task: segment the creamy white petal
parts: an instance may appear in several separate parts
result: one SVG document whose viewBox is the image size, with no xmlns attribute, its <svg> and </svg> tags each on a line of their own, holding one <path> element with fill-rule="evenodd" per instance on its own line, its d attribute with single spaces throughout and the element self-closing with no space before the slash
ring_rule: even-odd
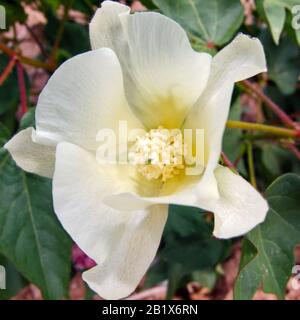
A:
<svg viewBox="0 0 300 320">
<path fill-rule="evenodd" d="M 59 67 L 50 79 L 39 97 L 36 113 L 37 141 L 45 144 L 54 145 L 61 141 L 69 141 L 90 150 L 95 150 L 99 144 L 96 140 L 96 136 L 99 130 L 105 128 L 110 128 L 116 130 L 117 135 L 118 120 L 127 120 L 129 128 L 138 128 L 142 126 L 137 120 L 129 108 L 124 94 L 122 72 L 118 59 L 113 51 L 107 48 L 103 48 L 75 56 L 67 61 Z"/>
<path fill-rule="evenodd" d="M 123 70 L 126 95 L 129 103 L 135 113 L 148 128 L 155 128 L 161 125 L 166 127 L 177 128 L 181 126 L 183 120 L 206 86 L 210 69 L 211 56 L 205 53 L 197 53 L 192 49 L 185 31 L 174 21 L 160 14 L 147 12 L 131 14 L 126 7 L 110 2 L 104 2 L 101 9 L 97 11 L 91 23 L 90 28 L 91 41 L 94 48 L 105 46 L 111 47 L 119 57 Z"/>
<path fill-rule="evenodd" d="M 219 238 L 230 238 L 242 235 L 254 228 L 255 226 L 264 221 L 268 210 L 268 206 L 267 202 L 254 187 L 253 187 L 244 179 L 227 168 L 219 166 L 215 171 L 216 178 L 217 178 L 220 195 L 220 199 L 216 202 L 211 204 L 211 210 L 215 215 L 215 220 L 214 235 Z"/>
<path fill-rule="evenodd" d="M 199 198 L 197 192 L 197 188 L 200 178 L 199 176 L 186 176 L 177 180 L 176 177 L 172 179 L 151 195 L 146 196 L 139 192 L 138 185 L 135 189 L 123 191 L 114 192 L 107 195 L 103 198 L 104 203 L 111 207 L 119 210 L 123 208 L 127 210 L 134 210 L 143 209 L 154 204 L 172 204 L 188 206 L 198 206 L 200 200 L 202 207 L 200 208 L 209 210 L 211 208 L 207 206 L 205 202 L 215 200 L 215 198 L 208 197 L 206 198 Z"/>
<path fill-rule="evenodd" d="M 143 210 L 137 210 L 132 212 L 115 210 L 103 204 L 102 197 L 123 187 L 130 190 L 130 186 L 124 186 L 124 179 L 119 179 L 113 166 L 102 166 L 97 163 L 93 154 L 88 152 L 77 146 L 67 143 L 59 143 L 57 147 L 55 172 L 53 180 L 53 195 L 55 211 L 63 226 L 73 239 L 85 253 L 97 262 L 97 267 L 86 273 L 85 277 L 92 289 L 105 298 L 121 298 L 131 293 L 135 288 L 152 261 L 155 255 L 167 217 L 167 206 L 153 206 Z"/>
<path fill-rule="evenodd" d="M 104 47 L 110 48 L 119 54 L 122 49 L 126 50 L 127 45 L 125 41 L 121 23 L 119 17 L 121 13 L 130 14 L 130 7 L 113 1 L 105 1 L 101 3 L 101 8 L 97 9 L 97 10 L 90 24 L 89 29 L 91 45 L 93 50 Z"/>
<path fill-rule="evenodd" d="M 168 206 L 164 205 L 152 206 L 143 211 L 135 212 L 130 213 L 125 227 L 118 239 L 118 244 L 112 248 L 110 257 L 103 263 L 84 273 L 83 278 L 95 292 L 99 292 L 99 295 L 107 299 L 118 299 L 126 297 L 133 292 L 149 267 L 156 254 L 167 218 L 168 210 Z M 98 238 L 102 239 L 102 235 Z"/>
<path fill-rule="evenodd" d="M 243 235 L 265 220 L 268 209 L 268 205 L 266 201 L 255 188 L 254 188 L 244 179 L 240 176 L 234 173 L 226 167 L 218 166 L 213 173 L 215 177 L 219 194 L 218 198 L 209 197 L 205 198 L 197 197 L 196 186 L 192 185 L 179 192 L 173 194 L 169 196 L 157 197 L 142 197 L 132 192 L 110 194 L 104 198 L 104 202 L 115 208 L 125 208 L 128 210 L 135 210 L 142 209 L 154 204 L 173 204 L 197 207 L 215 213 L 215 222 L 214 235 L 219 238 L 231 238 Z M 205 195 L 205 190 L 202 191 Z"/>
<path fill-rule="evenodd" d="M 21 131 L 14 136 L 11 140 L 6 143 L 4 147 L 8 150 L 15 161 L 19 167 L 26 171 L 47 177 L 52 178 L 54 170 L 55 160 L 55 147 L 41 145 L 33 141 L 33 137 L 35 136 L 35 132 L 34 128 L 30 127 Z"/>
<path fill-rule="evenodd" d="M 106 195 L 120 188 L 120 184 L 125 183 L 116 174 L 114 170 L 114 166 L 106 165 L 99 165 L 96 160 L 95 155 L 73 144 L 63 142 L 58 144 L 56 154 L 56 162 L 53 180 L 53 198 L 55 211 L 59 218 L 62 224 L 75 241 L 91 258 L 100 263 L 102 258 L 109 254 L 110 246 L 110 242 L 113 242 L 114 233 L 122 229 L 123 217 L 119 215 L 119 212 L 108 207 L 102 204 L 102 198 Z M 99 234 L 106 235 L 108 240 L 98 243 L 96 240 Z"/>
<path fill-rule="evenodd" d="M 210 76 L 207 87 L 191 112 L 188 116 L 183 127 L 194 129 L 204 129 L 206 143 L 205 154 L 206 163 L 207 167 L 204 174 L 205 180 L 210 181 L 211 191 L 212 194 L 217 192 L 216 187 L 216 183 L 213 183 L 213 172 L 218 162 L 220 156 L 222 144 L 222 139 L 229 110 L 234 83 L 253 76 L 261 72 L 266 71 L 266 62 L 263 48 L 259 40 L 242 34 L 239 34 L 236 38 L 213 58 Z M 205 183 L 199 183 L 199 194 L 206 191 Z"/>
</svg>

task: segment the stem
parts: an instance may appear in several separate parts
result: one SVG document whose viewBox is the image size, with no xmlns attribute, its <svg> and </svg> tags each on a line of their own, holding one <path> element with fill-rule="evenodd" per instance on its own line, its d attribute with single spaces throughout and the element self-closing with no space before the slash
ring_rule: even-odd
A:
<svg viewBox="0 0 300 320">
<path fill-rule="evenodd" d="M 31 36 L 38 46 L 44 58 L 48 58 L 48 55 L 41 41 L 40 40 L 29 25 L 25 22 L 24 24 L 26 28 L 30 34 Z"/>
<path fill-rule="evenodd" d="M 20 62 L 24 64 L 33 66 L 39 68 L 45 69 L 46 70 L 51 71 L 55 70 L 55 65 L 52 63 L 51 62 L 47 63 L 41 62 L 41 61 L 28 58 L 16 53 L 16 52 L 8 47 L 2 43 L 0 43 L 0 51 L 11 57 L 12 57 L 16 56 Z"/>
<path fill-rule="evenodd" d="M 286 114 L 280 107 L 267 96 L 265 95 L 263 91 L 254 84 L 247 80 L 245 80 L 241 82 L 241 84 L 244 88 L 248 89 L 263 101 L 265 104 L 267 106 L 275 113 L 282 122 L 284 124 L 288 127 L 294 128 L 295 129 L 299 129 L 299 124 L 295 123 L 291 118 L 291 117 Z"/>
<path fill-rule="evenodd" d="M 299 150 L 294 143 L 284 143 L 283 146 L 287 149 L 291 151 L 297 158 L 299 161 L 300 159 L 300 152 Z"/>
<path fill-rule="evenodd" d="M 250 180 L 251 183 L 254 188 L 257 188 L 257 184 L 256 181 L 254 165 L 253 154 L 253 149 L 252 142 L 248 141 L 247 142 L 247 150 L 248 164 Z"/>
<path fill-rule="evenodd" d="M 74 0 L 69 0 L 65 6 L 64 8 L 64 12 L 62 20 L 57 34 L 54 43 L 53 48 L 52 48 L 50 56 L 52 61 L 55 61 L 56 59 L 56 55 L 60 45 L 64 31 L 65 27 L 65 25 L 69 17 L 69 11 L 71 8 L 73 1 Z"/>
<path fill-rule="evenodd" d="M 299 138 L 300 136 L 300 130 L 296 130 L 279 127 L 261 124 L 248 122 L 229 120 L 228 119 L 227 124 L 226 123 L 227 128 L 235 128 L 247 130 L 259 131 L 269 133 L 273 135 L 278 136 L 293 138 Z"/>
<path fill-rule="evenodd" d="M 245 140 L 257 141 L 258 140 L 268 140 L 277 141 L 283 139 L 283 137 L 281 136 L 275 136 L 271 134 L 265 133 L 259 133 L 255 134 L 245 134 L 244 137 Z"/>
<path fill-rule="evenodd" d="M 10 60 L 9 62 L 0 76 L 0 87 L 3 84 L 8 77 L 12 71 L 16 63 L 16 56 L 13 56 Z"/>
<path fill-rule="evenodd" d="M 24 76 L 24 70 L 22 65 L 19 60 L 16 64 L 17 67 L 18 81 L 20 93 L 21 109 L 21 116 L 23 116 L 27 111 L 28 110 L 27 103 L 26 88 Z"/>
<path fill-rule="evenodd" d="M 234 165 L 229 159 L 223 151 L 222 150 L 221 156 L 224 163 L 229 169 L 234 169 L 235 171 L 235 167 Z"/>
</svg>

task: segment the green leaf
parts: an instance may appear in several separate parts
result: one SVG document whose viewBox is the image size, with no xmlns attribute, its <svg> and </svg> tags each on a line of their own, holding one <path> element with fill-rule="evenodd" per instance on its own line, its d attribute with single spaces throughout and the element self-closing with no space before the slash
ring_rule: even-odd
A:
<svg viewBox="0 0 300 320">
<path fill-rule="evenodd" d="M 7 142 L 10 136 L 10 133 L 8 129 L 0 122 L 0 148 Z"/>
<path fill-rule="evenodd" d="M 15 67 L 10 74 L 4 82 L 0 87 L 0 121 L 6 128 L 9 132 L 13 132 L 16 130 L 17 124 L 16 114 L 20 103 L 20 94 L 16 69 Z M 1 74 L 9 62 L 9 58 L 4 54 L 0 53 L 0 72 Z M 29 80 L 25 71 L 25 79 L 27 99 L 29 95 Z M 0 141 L 0 147 L 3 146 Z M 1 141 L 1 131 L 0 133 L 0 139 Z"/>
<path fill-rule="evenodd" d="M 172 300 L 177 290 L 180 286 L 182 278 L 183 266 L 177 263 L 174 263 L 170 268 L 169 272 L 168 283 L 166 298 L 166 300 Z"/>
<path fill-rule="evenodd" d="M 34 175 L 25 173 L 17 167 L 6 150 L 0 148 L 0 252 L 8 258 L 20 273 L 31 282 L 37 285 L 41 290 L 45 299 L 59 299 L 67 296 L 70 272 L 71 260 L 71 241 L 59 223 L 53 211 L 52 201 L 51 180 Z"/>
<path fill-rule="evenodd" d="M 226 155 L 233 164 L 235 161 L 243 151 L 244 146 L 242 138 L 242 130 L 226 128 L 224 133 L 223 140 L 223 144 L 222 148 Z M 230 120 L 241 120 L 242 108 L 238 97 L 233 104 L 230 110 L 229 117 Z M 237 168 L 240 173 L 246 174 L 246 171 L 243 160 L 241 159 Z"/>
<path fill-rule="evenodd" d="M 237 157 L 239 154 L 239 150 L 238 146 L 240 145 L 242 137 L 242 132 L 243 131 L 234 129 L 226 128 L 224 133 L 223 140 L 223 149 L 230 161 L 235 161 Z M 227 117 L 231 120 L 241 120 L 242 110 L 241 103 L 240 105 L 239 97 L 232 106 L 229 113 L 229 117 Z"/>
<path fill-rule="evenodd" d="M 140 0 L 140 1 L 147 9 L 152 10 L 157 9 L 157 7 L 153 2 L 152 0 Z"/>
<path fill-rule="evenodd" d="M 88 31 L 87 27 L 79 24 L 72 21 L 66 21 L 62 39 L 58 52 L 59 54 L 59 62 L 63 62 L 63 61 L 76 55 L 90 50 L 90 43 Z M 45 28 L 45 34 L 47 39 L 52 46 L 55 41 L 56 35 L 59 29 L 60 25 L 60 21 L 51 11 L 47 11 L 47 16 L 48 22 Z"/>
<path fill-rule="evenodd" d="M 34 127 L 35 125 L 35 108 L 30 108 L 23 116 L 20 122 L 20 130 L 30 127 Z"/>
<path fill-rule="evenodd" d="M 287 37 L 282 38 L 280 46 L 275 46 L 268 32 L 263 32 L 261 38 L 263 43 L 267 58 L 269 75 L 270 79 L 274 81 L 282 93 L 287 95 L 291 94 L 295 92 L 298 80 L 300 73 L 300 51 L 299 47 L 295 44 Z"/>
<path fill-rule="evenodd" d="M 257 251 L 253 244 L 246 238 L 243 240 L 242 251 L 242 255 L 240 265 L 240 270 L 234 286 L 234 300 L 250 300 L 255 293 L 261 282 L 261 277 L 260 272 L 256 272 L 259 270 L 259 264 L 258 266 L 259 261 L 254 259 L 257 255 Z M 251 267 L 246 267 L 251 264 Z"/>
<path fill-rule="evenodd" d="M 213 266 L 219 262 L 223 255 L 224 248 L 222 242 L 219 240 L 211 237 L 207 238 L 197 234 L 194 234 L 187 237 L 176 239 L 165 248 L 164 248 L 162 252 L 162 256 L 167 260 L 176 263 L 180 264 L 185 273 L 191 272 L 195 270 L 201 269 L 205 269 Z M 201 232 L 199 229 L 199 233 Z"/>
<path fill-rule="evenodd" d="M 153 264 L 147 272 L 145 281 L 144 286 L 145 288 L 149 288 L 162 282 L 169 278 L 169 271 L 170 265 L 167 261 L 162 258 L 161 258 Z"/>
<path fill-rule="evenodd" d="M 211 226 L 205 222 L 204 217 L 204 211 L 197 208 L 191 207 L 187 207 L 174 205 L 170 205 L 169 210 L 169 215 L 166 227 L 165 228 L 164 236 L 167 238 L 182 237 L 187 237 L 192 234 L 196 234 L 201 231 L 207 235 L 211 232 Z"/>
<path fill-rule="evenodd" d="M 18 81 L 16 69 L 14 69 L 8 77 L 0 87 L 0 116 L 1 116 L 9 110 L 13 109 L 16 110 L 19 104 L 20 99 L 19 98 L 19 94 Z M 9 62 L 9 58 L 5 55 L 0 53 L 0 74 L 3 71 Z"/>
<path fill-rule="evenodd" d="M 289 36 L 290 36 L 292 40 L 300 46 L 300 28 L 296 28 L 293 26 L 294 18 L 294 16 L 296 20 L 295 21 L 299 23 L 300 22 L 299 17 L 291 12 L 289 11 L 288 10 L 284 29 Z"/>
<path fill-rule="evenodd" d="M 290 16 L 292 13 L 292 8 L 297 5 L 300 5 L 300 0 L 257 0 L 256 3 L 258 10 L 259 14 L 261 15 L 263 19 L 267 21 L 271 31 L 273 39 L 276 44 L 279 44 L 280 35 L 281 35 L 284 28 L 285 23 L 287 20 L 287 12 Z M 300 35 L 298 31 L 294 29 L 294 36 L 299 37 Z M 288 21 L 290 25 L 292 21 Z M 300 45 L 299 39 L 298 42 Z"/>
<path fill-rule="evenodd" d="M 146 286 L 152 286 L 167 279 L 169 280 L 169 294 L 172 295 L 180 286 L 184 286 L 188 282 L 192 281 L 194 272 L 197 271 L 214 272 L 215 266 L 227 256 L 230 242 L 217 239 L 212 236 L 212 232 L 213 224 L 210 216 L 205 215 L 203 211 L 197 208 L 171 205 L 169 208 L 169 215 L 163 238 L 163 246 L 158 255 L 158 260 L 147 273 L 146 282 Z"/>
<path fill-rule="evenodd" d="M 217 280 L 217 276 L 218 276 L 216 271 L 208 269 L 209 270 L 198 270 L 193 272 L 191 276 L 192 283 L 193 282 L 197 282 L 201 284 L 201 286 L 209 289 L 213 289 L 215 285 Z"/>
<path fill-rule="evenodd" d="M 18 125 L 16 115 L 16 109 L 10 109 L 12 110 L 8 110 L 3 116 L 0 116 L 0 120 L 3 126 L 5 126 L 7 130 L 11 133 L 15 132 L 16 129 Z"/>
<path fill-rule="evenodd" d="M 196 39 L 205 44 L 211 43 L 217 45 L 223 45 L 231 39 L 237 31 L 241 25 L 244 17 L 243 8 L 239 0 L 189 0 L 185 1 L 177 0 L 153 0 L 154 4 L 166 15 L 172 18 L 180 24 L 182 25 L 189 35 L 191 39 Z"/>
<path fill-rule="evenodd" d="M 280 160 L 279 155 L 278 155 L 281 150 L 279 146 L 271 144 L 264 144 L 262 148 L 262 162 L 266 170 L 268 170 L 273 177 L 279 176 L 281 171 L 280 164 Z"/>
<path fill-rule="evenodd" d="M 280 298 L 284 298 L 287 281 L 291 275 L 292 268 L 294 264 L 293 248 L 300 243 L 300 218 L 299 214 L 300 200 L 300 176 L 293 174 L 287 174 L 277 179 L 267 190 L 266 195 L 270 208 L 265 222 L 257 227 L 247 235 L 247 239 L 244 243 L 243 248 L 242 260 L 239 274 L 236 281 L 234 291 L 235 299 L 250 299 L 253 295 L 260 284 L 262 283 L 264 291 L 268 293 L 274 293 Z"/>
<path fill-rule="evenodd" d="M 264 3 L 264 8 L 267 19 L 270 26 L 271 32 L 275 43 L 277 44 L 279 43 L 279 39 L 283 29 L 286 16 L 285 9 L 283 2 L 279 2 L 275 0 L 265 0 Z"/>
<path fill-rule="evenodd" d="M 213 237 L 212 234 L 213 224 L 210 216 L 206 216 L 203 211 L 197 208 L 181 206 L 169 205 L 169 215 L 164 234 L 165 245 L 160 254 L 165 260 L 171 263 L 176 263 L 181 264 L 185 274 L 189 273 L 195 270 L 206 269 L 214 266 L 222 260 L 227 253 L 227 246 L 229 242 L 220 240 Z"/>
<path fill-rule="evenodd" d="M 0 300 L 7 300 L 11 298 L 16 295 L 19 291 L 25 287 L 28 283 L 24 278 L 15 268 L 9 260 L 4 257 L 4 256 L 0 255 L 0 265 L 4 266 L 5 270 L 6 282 L 6 289 L 4 289 L 0 290 Z"/>
<path fill-rule="evenodd" d="M 298 45 L 300 46 L 300 28 L 296 30 L 295 29 L 295 34 Z"/>
</svg>

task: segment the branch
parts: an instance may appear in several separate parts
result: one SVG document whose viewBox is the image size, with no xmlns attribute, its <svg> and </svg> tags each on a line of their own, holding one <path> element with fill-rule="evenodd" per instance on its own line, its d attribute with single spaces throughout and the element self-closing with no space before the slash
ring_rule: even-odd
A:
<svg viewBox="0 0 300 320">
<path fill-rule="evenodd" d="M 222 150 L 221 156 L 224 163 L 229 169 L 234 169 L 236 172 L 235 168 L 235 165 L 231 162 L 224 152 Z"/>
<path fill-rule="evenodd" d="M 299 150 L 294 143 L 290 142 L 288 143 L 286 142 L 282 144 L 283 146 L 284 147 L 289 150 L 296 156 L 299 161 L 300 159 L 300 152 Z"/>
<path fill-rule="evenodd" d="M 58 31 L 55 39 L 53 47 L 51 51 L 50 58 L 52 61 L 56 61 L 56 55 L 62 40 L 63 35 L 65 27 L 65 25 L 69 17 L 69 10 L 70 10 L 72 6 L 73 0 L 69 0 L 65 6 L 64 8 L 64 12 L 62 20 Z"/>
<path fill-rule="evenodd" d="M 48 58 L 48 55 L 43 45 L 43 44 L 37 36 L 29 25 L 25 22 L 24 24 L 26 28 L 38 46 L 44 58 Z"/>
<path fill-rule="evenodd" d="M 12 57 L 0 76 L 0 87 L 3 84 L 8 77 L 12 71 L 16 63 L 16 56 L 14 56 Z"/>
<path fill-rule="evenodd" d="M 251 183 L 254 188 L 257 188 L 257 184 L 256 181 L 254 165 L 253 154 L 253 148 L 252 143 L 251 141 L 247 141 L 247 150 L 248 164 L 250 180 Z"/>
<path fill-rule="evenodd" d="M 240 82 L 241 85 L 245 88 L 249 90 L 263 101 L 267 107 L 269 107 L 278 117 L 282 122 L 284 124 L 288 127 L 293 128 L 299 130 L 300 126 L 299 124 L 294 122 L 289 115 L 288 115 L 274 102 L 267 96 L 263 93 L 263 91 L 254 84 L 247 80 L 245 80 Z"/>
<path fill-rule="evenodd" d="M 19 60 L 18 62 L 17 60 L 16 65 L 17 69 L 18 81 L 20 93 L 21 111 L 21 116 L 22 116 L 26 113 L 28 109 L 27 105 L 27 101 L 26 88 L 24 76 L 24 70 L 22 65 Z"/>
<path fill-rule="evenodd" d="M 24 64 L 33 66 L 35 67 L 44 69 L 50 71 L 54 71 L 56 67 L 54 63 L 51 62 L 47 63 L 42 62 L 38 60 L 31 59 L 23 56 L 17 53 L 13 50 L 8 47 L 2 43 L 0 43 L 0 51 L 11 57 L 15 57 L 16 56 L 19 61 Z"/>
<path fill-rule="evenodd" d="M 226 124 L 227 128 L 235 128 L 247 130 L 257 131 L 264 132 L 277 136 L 293 138 L 300 138 L 300 131 L 298 128 L 297 130 L 267 125 L 255 123 L 240 121 L 228 120 Z"/>
</svg>

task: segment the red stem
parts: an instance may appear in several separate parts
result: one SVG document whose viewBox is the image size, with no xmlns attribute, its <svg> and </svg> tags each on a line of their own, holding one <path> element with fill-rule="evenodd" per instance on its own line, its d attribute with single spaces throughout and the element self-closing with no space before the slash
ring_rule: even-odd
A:
<svg viewBox="0 0 300 320">
<path fill-rule="evenodd" d="M 234 165 L 225 154 L 226 153 L 222 152 L 221 155 L 223 161 L 226 166 L 231 169 L 235 169 L 235 166 Z"/>
<path fill-rule="evenodd" d="M 300 159 L 300 152 L 298 148 L 297 148 L 295 144 L 291 143 L 287 143 L 286 142 L 285 147 L 288 149 L 296 156 L 299 161 Z"/>
<path fill-rule="evenodd" d="M 236 159 L 233 164 L 235 166 L 233 167 L 237 167 L 239 164 L 242 158 L 242 155 L 239 155 Z"/>
<path fill-rule="evenodd" d="M 21 116 L 22 116 L 26 113 L 28 109 L 27 104 L 26 86 L 25 84 L 24 71 L 23 67 L 19 60 L 17 60 L 16 65 L 17 69 L 18 81 L 20 93 L 21 111 L 20 117 Z"/>
<path fill-rule="evenodd" d="M 288 127 L 299 129 L 299 124 L 295 123 L 291 118 L 291 117 L 284 112 L 280 107 L 267 96 L 263 93 L 263 91 L 258 88 L 255 84 L 247 80 L 243 80 L 245 81 L 242 81 L 242 85 L 247 88 L 263 101 L 265 104 L 267 106 L 275 113 L 282 122 L 284 124 Z"/>
<path fill-rule="evenodd" d="M 56 67 L 52 60 L 47 63 L 45 63 L 40 61 L 25 57 L 17 53 L 13 50 L 8 47 L 4 44 L 0 42 L 0 51 L 1 51 L 5 54 L 11 57 L 17 56 L 18 60 L 24 64 L 30 65 L 35 67 L 37 68 L 41 68 L 50 71 L 54 71 Z"/>
<path fill-rule="evenodd" d="M 0 87 L 3 84 L 8 77 L 12 71 L 16 63 L 16 56 L 13 56 L 10 60 L 0 76 Z"/>
</svg>

